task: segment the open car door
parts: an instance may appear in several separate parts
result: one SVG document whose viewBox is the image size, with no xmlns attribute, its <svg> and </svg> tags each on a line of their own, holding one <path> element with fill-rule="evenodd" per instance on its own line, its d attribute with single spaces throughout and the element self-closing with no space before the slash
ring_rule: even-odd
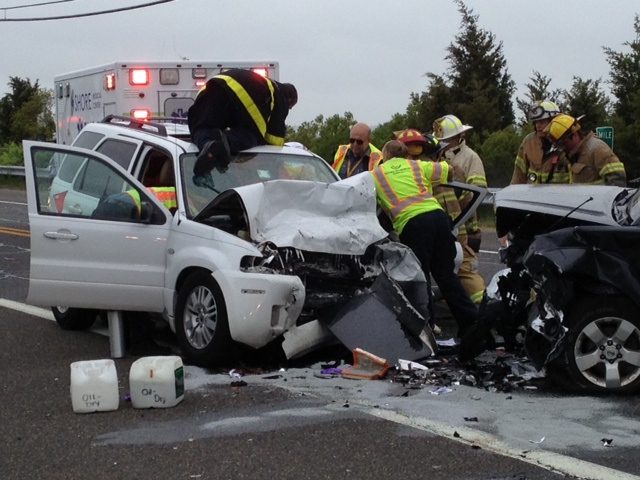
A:
<svg viewBox="0 0 640 480">
<path fill-rule="evenodd" d="M 40 142 L 24 141 L 23 145 L 31 242 L 31 258 L 28 303 L 46 307 L 60 305 L 69 307 L 114 310 L 162 311 L 167 241 L 173 217 L 158 199 L 114 161 L 103 155 L 89 150 Z M 60 163 L 58 174 L 51 180 L 47 166 L 53 156 L 57 156 Z M 58 175 L 65 173 L 65 162 L 74 168 L 73 179 L 59 179 Z M 53 183 L 57 188 L 55 195 L 49 195 Z"/>
</svg>

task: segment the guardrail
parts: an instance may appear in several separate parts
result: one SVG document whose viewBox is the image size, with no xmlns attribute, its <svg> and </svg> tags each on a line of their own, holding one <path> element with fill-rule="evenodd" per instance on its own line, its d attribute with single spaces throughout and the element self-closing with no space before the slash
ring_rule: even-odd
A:
<svg viewBox="0 0 640 480">
<path fill-rule="evenodd" d="M 25 168 L 22 166 L 8 166 L 0 165 L 0 175 L 11 176 L 16 176 L 25 177 Z"/>
</svg>

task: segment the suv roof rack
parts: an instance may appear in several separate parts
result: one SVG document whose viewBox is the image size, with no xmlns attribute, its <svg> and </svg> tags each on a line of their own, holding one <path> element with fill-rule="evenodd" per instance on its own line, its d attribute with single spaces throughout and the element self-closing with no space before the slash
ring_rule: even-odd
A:
<svg viewBox="0 0 640 480">
<path fill-rule="evenodd" d="M 146 121 L 123 116 L 109 115 L 99 122 L 102 123 L 114 124 L 128 128 L 148 131 L 164 137 L 168 137 L 167 131 L 165 126 L 159 123 L 153 123 Z"/>
</svg>

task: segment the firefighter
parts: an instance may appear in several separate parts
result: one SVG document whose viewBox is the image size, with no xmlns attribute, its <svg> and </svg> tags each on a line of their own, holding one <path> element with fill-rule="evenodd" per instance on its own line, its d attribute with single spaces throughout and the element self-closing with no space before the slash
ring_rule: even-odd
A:
<svg viewBox="0 0 640 480">
<path fill-rule="evenodd" d="M 485 287 L 485 281 L 479 273 L 479 261 L 474 251 L 469 247 L 465 225 L 459 225 L 457 235 L 457 239 L 463 250 L 463 261 L 458 271 L 458 277 L 473 303 L 479 305 L 483 298 Z M 414 129 L 408 129 L 397 133 L 397 140 L 405 144 L 409 152 L 408 159 L 415 160 L 432 160 L 437 161 L 448 144 L 440 141 L 431 134 L 423 134 Z M 448 213 L 453 221 L 461 214 L 460 204 L 453 188 L 442 185 L 433 186 L 433 193 L 439 204 Z M 450 166 L 452 173 L 452 179 L 464 182 L 461 170 Z"/>
<path fill-rule="evenodd" d="M 484 167 L 479 155 L 466 144 L 465 136 L 473 127 L 463 124 L 458 117 L 449 114 L 435 120 L 433 124 L 433 135 L 440 141 L 445 140 L 450 144 L 444 155 L 448 162 L 462 171 L 464 176 L 464 182 L 487 188 L 487 182 Z M 468 244 L 477 254 L 480 248 L 482 233 L 478 225 L 477 213 L 474 212 L 473 216 L 466 222 L 466 230 L 468 238 Z M 470 200 L 463 195 L 459 200 L 463 209 Z"/>
<path fill-rule="evenodd" d="M 382 160 L 382 154 L 379 149 L 370 143 L 371 137 L 371 130 L 369 126 L 363 123 L 357 123 L 351 128 L 350 135 L 349 144 L 339 146 L 334 156 L 334 160 L 332 167 L 342 179 L 344 179 L 363 172 L 373 170 Z"/>
<path fill-rule="evenodd" d="M 199 176 L 208 174 L 214 167 L 222 171 L 226 170 L 231 155 L 254 146 L 267 144 L 279 146 L 283 146 L 286 129 L 285 121 L 290 109 L 297 103 L 297 89 L 291 84 L 274 81 L 249 70 L 241 69 L 229 69 L 210 78 L 198 94 L 188 113 L 188 123 L 193 142 L 201 150 L 194 167 L 194 174 Z"/>
<path fill-rule="evenodd" d="M 593 132 L 586 133 L 582 131 L 579 121 L 582 117 L 577 118 L 564 114 L 560 114 L 554 118 L 545 129 L 551 140 L 556 146 L 566 153 L 569 164 L 569 181 L 573 184 L 591 184 L 595 185 L 602 184 L 626 187 L 627 180 L 624 166 L 608 145 Z"/>
<path fill-rule="evenodd" d="M 448 180 L 450 172 L 448 163 L 406 159 L 408 155 L 407 147 L 401 142 L 393 140 L 386 144 L 383 150 L 385 161 L 371 171 L 374 181 L 378 204 L 389 215 L 395 230 L 399 234 L 401 242 L 410 247 L 421 263 L 428 285 L 430 304 L 432 304 L 432 294 L 430 280 L 431 274 L 443 294 L 458 325 L 458 336 L 463 336 L 478 319 L 478 309 L 469 298 L 454 271 L 456 251 L 455 238 L 451 231 L 451 221 L 432 193 L 434 187 Z"/>
<path fill-rule="evenodd" d="M 555 149 L 544 130 L 554 117 L 561 113 L 555 103 L 548 100 L 534 102 L 529 108 L 527 117 L 533 124 L 534 130 L 523 139 L 518 151 L 510 184 L 536 184 L 559 183 L 569 183 L 569 174 L 567 168 L 567 162 L 565 154 L 560 150 Z"/>
</svg>

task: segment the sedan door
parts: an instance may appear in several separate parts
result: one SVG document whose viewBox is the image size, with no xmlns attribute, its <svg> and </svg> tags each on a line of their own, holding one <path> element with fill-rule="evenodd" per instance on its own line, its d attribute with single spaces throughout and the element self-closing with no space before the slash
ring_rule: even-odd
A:
<svg viewBox="0 0 640 480">
<path fill-rule="evenodd" d="M 167 209 L 137 181 L 115 162 L 103 155 L 85 149 L 26 141 L 23 144 L 31 241 L 31 260 L 28 302 L 40 306 L 64 305 L 70 307 L 112 310 L 164 311 L 163 296 L 167 243 L 172 217 Z M 50 180 L 46 166 L 53 155 L 74 159 L 83 164 L 87 172 L 80 184 L 77 180 L 68 188 L 89 190 L 97 194 L 97 207 L 90 211 L 64 212 L 49 204 Z"/>
</svg>

